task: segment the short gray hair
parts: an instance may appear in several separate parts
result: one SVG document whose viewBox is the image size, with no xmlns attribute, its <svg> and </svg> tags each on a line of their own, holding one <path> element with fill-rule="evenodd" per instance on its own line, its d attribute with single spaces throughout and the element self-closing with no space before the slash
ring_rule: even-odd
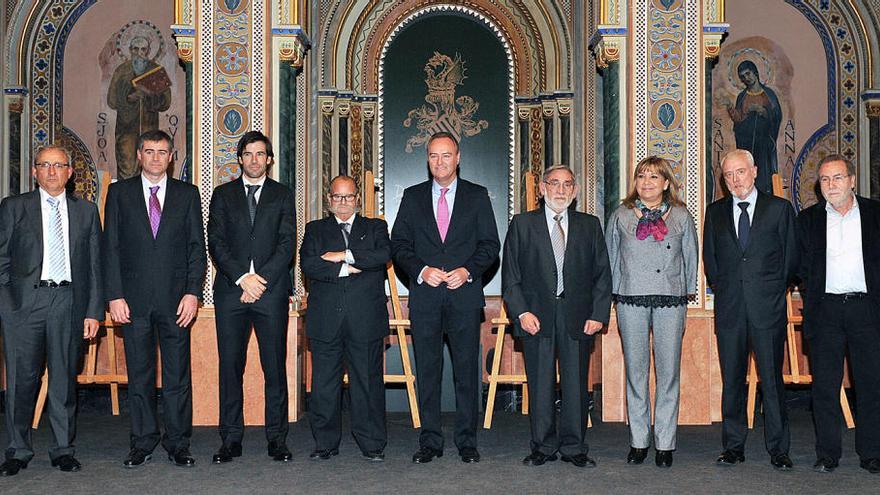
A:
<svg viewBox="0 0 880 495">
<path fill-rule="evenodd" d="M 721 161 L 721 167 L 723 168 L 724 163 L 731 158 L 740 158 L 744 160 L 751 166 L 755 166 L 754 158 L 752 154 L 749 150 L 741 149 L 736 149 L 725 154 Z"/>
<path fill-rule="evenodd" d="M 831 154 L 822 159 L 819 164 L 818 168 L 828 163 L 838 161 L 842 162 L 846 165 L 848 176 L 856 176 L 856 168 L 854 163 L 841 154 Z"/>
<path fill-rule="evenodd" d="M 559 165 L 554 165 L 545 169 L 542 175 L 542 181 L 546 181 L 551 173 L 558 170 L 562 170 L 566 171 L 571 175 L 572 179 L 576 182 L 575 174 L 569 166 L 562 164 L 557 164 Z"/>
<path fill-rule="evenodd" d="M 39 148 L 35 156 L 34 163 L 36 164 L 39 157 L 42 153 L 50 151 L 60 151 L 64 153 L 68 164 L 73 168 L 73 161 L 72 156 L 69 150 L 65 147 L 61 145 L 47 145 Z"/>
</svg>

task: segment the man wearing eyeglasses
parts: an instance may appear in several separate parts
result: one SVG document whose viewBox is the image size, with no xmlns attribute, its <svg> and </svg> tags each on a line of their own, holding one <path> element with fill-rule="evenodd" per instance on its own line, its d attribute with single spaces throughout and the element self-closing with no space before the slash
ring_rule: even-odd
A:
<svg viewBox="0 0 880 495">
<path fill-rule="evenodd" d="M 839 394 L 842 381 L 844 356 L 847 350 L 856 394 L 856 419 L 855 446 L 862 468 L 873 474 L 880 473 L 880 329 L 880 316 L 875 308 L 880 302 L 880 248 L 875 241 L 880 235 L 880 202 L 855 195 L 856 169 L 854 164 L 843 155 L 830 155 L 821 161 L 818 172 L 822 201 L 802 211 L 798 217 L 801 258 L 800 272 L 802 297 L 804 301 L 804 336 L 809 345 L 812 376 L 812 399 L 816 438 L 816 461 L 813 468 L 818 472 L 831 472 L 837 467 L 842 453 L 841 436 L 843 425 Z"/>
<path fill-rule="evenodd" d="M 341 437 L 341 388 L 344 362 L 349 376 L 351 431 L 363 457 L 371 461 L 383 461 L 386 442 L 385 405 L 383 373 L 384 339 L 389 330 L 385 291 L 385 273 L 391 254 L 387 225 L 384 220 L 364 217 L 357 213 L 359 198 L 357 183 L 350 176 L 339 176 L 332 180 L 328 194 L 331 216 L 307 223 L 300 253 L 301 268 L 308 281 L 309 305 L 305 322 L 312 358 L 312 383 L 309 411 L 310 423 L 316 446 L 310 459 L 325 460 L 337 455 Z"/>
<path fill-rule="evenodd" d="M 184 468 L 194 467 L 195 461 L 189 449 L 192 432 L 192 397 L 190 328 L 197 315 L 206 271 L 206 259 L 200 194 L 195 186 L 170 177 L 169 170 L 173 160 L 172 138 L 163 130 L 143 132 L 138 139 L 136 154 L 141 171 L 140 175 L 112 183 L 109 188 L 105 207 L 103 249 L 105 260 L 105 292 L 111 318 L 123 328 L 128 379 L 128 402 L 131 419 L 130 450 L 123 462 L 124 468 L 138 468 L 151 461 L 153 449 L 161 442 L 171 463 Z M 165 431 L 161 435 L 156 395 L 157 345 L 162 359 L 162 419 Z"/>
<path fill-rule="evenodd" d="M 444 438 L 441 426 L 441 380 L 444 333 L 448 340 L 455 382 L 456 416 L 454 440 L 461 460 L 466 463 L 480 462 L 477 446 L 478 411 L 480 400 L 480 325 L 482 309 L 485 305 L 482 280 L 484 272 L 496 263 L 500 247 L 494 215 L 487 189 L 458 177 L 460 154 L 458 140 L 448 132 L 437 132 L 427 142 L 427 161 L 431 179 L 408 188 L 404 191 L 391 236 L 394 261 L 409 278 L 409 308 L 415 357 L 419 407 L 422 423 L 418 449 L 412 458 L 414 463 L 425 463 L 443 455 Z"/>
<path fill-rule="evenodd" d="M 706 277 L 715 297 L 715 328 L 722 379 L 722 438 L 723 450 L 716 460 L 718 466 L 729 467 L 745 461 L 744 451 L 747 434 L 746 375 L 750 349 L 754 352 L 762 391 L 765 447 L 770 456 L 770 465 L 779 472 L 793 469 L 789 454 L 790 434 L 787 416 L 782 368 L 787 325 L 786 292 L 796 273 L 798 262 L 794 209 L 787 200 L 763 193 L 754 186 L 758 171 L 751 153 L 746 150 L 733 150 L 724 157 L 721 164 L 724 181 L 731 194 L 709 205 L 705 215 L 703 252 Z"/>
<path fill-rule="evenodd" d="M 523 461 L 524 465 L 538 466 L 557 459 L 557 451 L 563 460 L 577 467 L 596 467 L 596 462 L 588 455 L 589 447 L 585 437 L 588 417 L 587 377 L 589 366 L 589 356 L 595 335 L 608 323 L 611 304 L 611 269 L 599 218 L 569 208 L 577 194 L 575 179 L 570 167 L 558 165 L 546 169 L 539 187 L 544 203 L 543 208 L 513 216 L 505 242 L 502 269 L 503 297 L 511 316 L 515 318 L 514 335 L 522 339 L 528 383 L 531 436 L 531 453 Z M 556 397 L 557 355 L 562 404 L 558 426 L 556 419 Z"/>
<path fill-rule="evenodd" d="M 219 357 L 220 435 L 222 444 L 211 461 L 216 464 L 226 463 L 241 455 L 244 430 L 243 407 L 243 379 L 248 345 L 253 327 L 257 339 L 265 384 L 265 430 L 268 456 L 278 462 L 290 462 L 292 456 L 286 444 L 288 431 L 287 338 L 289 302 L 292 291 L 291 266 L 296 255 L 294 193 L 286 186 L 268 177 L 267 172 L 274 159 L 270 139 L 258 131 L 244 133 L 237 146 L 237 155 L 242 174 L 239 178 L 215 188 L 211 201 L 207 230 L 209 250 L 218 272 L 214 281 L 214 296 Z"/>
<path fill-rule="evenodd" d="M 34 455 L 31 438 L 35 399 L 39 387 L 44 357 L 48 367 L 48 384 L 47 405 L 54 441 L 49 450 L 52 466 L 66 472 L 79 471 L 82 467 L 74 456 L 76 385 L 82 341 L 94 337 L 104 316 L 100 267 L 100 222 L 95 204 L 67 194 L 64 187 L 72 174 L 70 153 L 64 148 L 51 146 L 38 151 L 32 173 L 39 187 L 30 193 L 5 198 L 0 205 L 0 310 L 6 370 L 5 419 L 9 441 L 5 460 L 0 467 L 0 476 L 13 476 L 26 466 Z"/>
</svg>

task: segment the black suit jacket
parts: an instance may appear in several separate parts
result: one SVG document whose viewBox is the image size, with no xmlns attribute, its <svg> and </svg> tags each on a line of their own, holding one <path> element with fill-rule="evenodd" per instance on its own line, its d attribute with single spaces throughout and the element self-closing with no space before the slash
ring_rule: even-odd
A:
<svg viewBox="0 0 880 495">
<path fill-rule="evenodd" d="M 714 202 L 707 209 L 704 227 L 704 239 L 703 250 L 705 273 L 715 295 L 715 310 L 716 328 L 734 327 L 744 313 L 754 328 L 772 328 L 787 323 L 785 291 L 796 274 L 799 256 L 797 247 L 794 211 L 789 201 L 765 194 L 759 191 L 749 232 L 749 240 L 745 250 L 740 247 L 733 221 L 733 202 L 732 195 Z"/>
<path fill-rule="evenodd" d="M 797 219 L 798 235 L 801 256 L 799 274 L 800 281 L 799 286 L 803 300 L 804 334 L 808 337 L 812 334 L 814 322 L 810 316 L 825 291 L 826 277 L 827 216 L 825 200 L 820 202 L 800 212 Z M 857 196 L 861 226 L 863 263 L 868 296 L 875 305 L 880 304 L 880 246 L 876 243 L 880 235 L 880 202 Z"/>
<path fill-rule="evenodd" d="M 488 192 L 486 188 L 459 178 L 452 212 L 445 242 L 441 241 L 433 211 L 432 180 L 409 187 L 404 192 L 391 237 L 394 262 L 409 276 L 409 307 L 411 311 L 427 311 L 439 307 L 445 292 L 452 305 L 459 309 L 478 309 L 485 306 L 482 279 L 483 274 L 497 259 L 500 247 L 495 220 Z M 432 287 L 426 283 L 418 284 L 418 275 L 425 266 L 440 268 L 448 271 L 462 267 L 467 268 L 472 280 L 451 292 L 444 283 L 437 287 Z"/>
<path fill-rule="evenodd" d="M 264 298 L 287 297 L 292 293 L 290 269 L 295 256 L 296 244 L 295 212 L 293 193 L 289 188 L 267 177 L 261 191 L 253 225 L 251 225 L 244 184 L 241 178 L 219 186 L 215 189 L 211 200 L 208 227 L 208 245 L 218 273 L 214 283 L 215 296 L 222 298 L 230 297 L 238 301 L 243 290 L 234 282 L 249 271 L 253 259 L 255 272 L 267 280 L 267 289 Z"/>
<path fill-rule="evenodd" d="M 41 276 L 43 259 L 43 244 L 40 190 L 35 190 L 25 194 L 5 198 L 0 205 L 0 316 L 7 323 L 28 314 L 35 300 L 37 286 Z M 68 230 L 73 295 L 72 322 L 74 328 L 81 327 L 83 319 L 90 318 L 103 321 L 105 313 L 102 293 L 100 237 L 101 233 L 100 222 L 96 206 L 92 203 L 67 194 Z"/>
<path fill-rule="evenodd" d="M 104 256 L 105 260 L 105 296 L 108 301 L 125 297 L 133 317 L 143 317 L 154 311 L 166 315 L 174 315 L 182 297 L 187 293 L 201 298 L 207 264 L 199 192 L 195 186 L 169 177 L 157 238 L 153 238 L 144 195 L 141 174 L 110 185 L 105 206 Z"/>
<path fill-rule="evenodd" d="M 355 261 L 354 266 L 362 272 L 339 278 L 341 263 L 334 263 L 321 259 L 322 254 L 329 251 L 344 251 L 346 247 L 341 229 L 334 216 L 309 222 L 306 227 L 300 254 L 301 268 L 308 281 L 308 309 L 306 313 L 306 331 L 309 338 L 324 341 L 330 341 L 339 338 L 344 318 L 349 316 L 350 339 L 364 342 L 386 337 L 389 331 L 389 322 L 384 286 L 387 264 L 392 256 L 387 226 L 384 220 L 355 215 L 349 238 L 349 248 Z"/>
<path fill-rule="evenodd" d="M 534 313 L 541 323 L 542 329 L 536 336 L 550 336 L 556 320 L 557 307 L 563 311 L 567 329 L 572 337 L 578 339 L 592 339 L 582 331 L 587 320 L 593 320 L 608 324 L 611 302 L 611 271 L 604 238 L 598 217 L 569 209 L 567 240 L 563 270 L 565 297 L 558 306 L 556 301 L 557 278 L 556 264 L 544 208 L 514 216 L 505 239 L 502 272 L 503 297 L 510 317 L 514 322 L 514 335 L 522 337 L 528 335 L 521 327 L 518 316 L 526 312 Z"/>
</svg>

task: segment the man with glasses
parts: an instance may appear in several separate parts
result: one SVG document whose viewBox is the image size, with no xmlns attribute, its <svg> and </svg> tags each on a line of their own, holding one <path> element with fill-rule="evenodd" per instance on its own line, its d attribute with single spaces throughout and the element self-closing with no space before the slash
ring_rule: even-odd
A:
<svg viewBox="0 0 880 495">
<path fill-rule="evenodd" d="M 588 455 L 589 447 L 585 438 L 588 416 L 587 378 L 590 352 L 595 335 L 608 323 L 611 303 L 611 271 L 602 229 L 597 217 L 569 209 L 578 192 L 572 170 L 562 164 L 545 169 L 539 188 L 545 203 L 542 208 L 514 216 L 505 239 L 502 272 L 503 297 L 510 315 L 515 318 L 514 335 L 522 339 L 528 383 L 531 436 L 531 453 L 522 462 L 527 465 L 538 466 L 557 459 L 558 451 L 562 460 L 578 467 L 596 467 L 596 462 Z M 558 426 L 556 419 L 556 398 L 557 356 L 562 402 Z"/>
<path fill-rule="evenodd" d="M 351 431 L 363 457 L 371 461 L 383 461 L 386 442 L 385 405 L 383 370 L 384 339 L 390 329 L 385 294 L 385 273 L 391 254 L 387 225 L 384 220 L 357 215 L 359 196 L 356 182 L 349 176 L 339 176 L 331 181 L 328 197 L 332 216 L 307 223 L 300 253 L 300 264 L 308 282 L 309 305 L 305 325 L 312 357 L 312 386 L 308 412 L 316 449 L 309 457 L 314 460 L 325 460 L 337 455 L 341 437 L 341 389 L 344 362 L 349 378 Z"/>
<path fill-rule="evenodd" d="M 787 416 L 782 368 L 787 325 L 786 292 L 796 273 L 798 260 L 794 211 L 789 201 L 760 192 L 754 185 L 758 171 L 751 153 L 746 150 L 733 150 L 724 157 L 721 164 L 724 181 L 730 194 L 708 206 L 705 217 L 703 256 L 706 276 L 715 296 L 715 328 L 722 378 L 722 437 L 723 451 L 716 459 L 717 466 L 731 466 L 745 461 L 744 451 L 747 434 L 746 376 L 749 351 L 753 349 L 762 390 L 765 446 L 774 470 L 785 471 L 792 470 L 792 462 L 789 456 L 790 434 Z"/>
<path fill-rule="evenodd" d="M 419 407 L 422 423 L 418 451 L 412 456 L 413 463 L 425 463 L 443 455 L 444 438 L 441 426 L 441 384 L 444 334 L 448 339 L 455 383 L 456 401 L 455 441 L 461 460 L 466 463 L 480 462 L 476 439 L 480 399 L 480 326 L 482 309 L 485 305 L 482 280 L 484 272 L 496 263 L 500 247 L 494 215 L 487 189 L 458 177 L 460 150 L 456 138 L 448 132 L 437 132 L 427 142 L 427 161 L 431 179 L 408 188 L 404 192 L 391 236 L 394 261 L 408 278 L 410 316 L 415 357 Z"/>
<path fill-rule="evenodd" d="M 13 476 L 26 467 L 34 454 L 31 438 L 34 407 L 45 358 L 48 369 L 47 407 L 54 440 L 49 450 L 51 465 L 65 472 L 80 471 L 81 465 L 74 456 L 74 441 L 76 425 L 76 382 L 83 339 L 93 339 L 104 316 L 104 303 L 101 292 L 100 220 L 95 204 L 67 194 L 64 187 L 72 174 L 70 154 L 64 147 L 52 146 L 39 150 L 31 172 L 39 187 L 30 193 L 5 198 L 0 205 L 0 310 L 6 371 L 5 417 L 9 443 L 5 452 L 6 460 L 0 466 L 0 476 Z"/>
<path fill-rule="evenodd" d="M 288 431 L 287 338 L 289 303 L 292 287 L 290 270 L 296 252 L 294 193 L 286 186 L 268 177 L 267 172 L 274 156 L 269 138 L 257 131 L 244 133 L 237 146 L 237 155 L 242 174 L 239 178 L 215 188 L 211 201 L 207 230 L 209 250 L 218 272 L 214 281 L 214 296 L 219 357 L 220 435 L 222 444 L 211 461 L 216 464 L 226 463 L 241 455 L 244 430 L 243 407 L 243 378 L 252 326 L 259 345 L 260 360 L 265 380 L 265 432 L 268 443 L 267 454 L 277 462 L 290 462 L 292 456 L 286 444 Z"/>
<path fill-rule="evenodd" d="M 813 470 L 820 472 L 831 472 L 838 466 L 841 455 L 841 433 L 843 425 L 839 396 L 843 375 L 844 356 L 847 350 L 856 394 L 856 420 L 855 445 L 861 467 L 873 474 L 880 473 L 880 329 L 880 318 L 875 308 L 880 304 L 880 248 L 875 241 L 880 235 L 880 202 L 855 195 L 856 171 L 854 164 L 842 155 L 830 155 L 821 161 L 818 172 L 822 201 L 800 212 L 797 223 L 801 247 L 800 286 L 804 302 L 804 336 L 809 344 L 817 459 Z"/>
<path fill-rule="evenodd" d="M 139 468 L 151 460 L 153 451 L 160 442 L 168 454 L 169 461 L 180 467 L 194 467 L 195 461 L 189 449 L 192 432 L 192 397 L 190 328 L 197 315 L 206 271 L 206 260 L 200 196 L 197 187 L 170 177 L 169 170 L 173 160 L 172 139 L 166 132 L 158 130 L 142 133 L 138 140 L 136 154 L 141 171 L 139 175 L 111 184 L 107 195 L 104 220 L 105 294 L 113 321 L 122 325 L 128 380 L 128 402 L 131 419 L 130 450 L 122 465 L 127 468 Z M 156 396 L 157 344 L 162 358 L 162 417 L 165 428 L 164 436 L 160 434 Z"/>
</svg>

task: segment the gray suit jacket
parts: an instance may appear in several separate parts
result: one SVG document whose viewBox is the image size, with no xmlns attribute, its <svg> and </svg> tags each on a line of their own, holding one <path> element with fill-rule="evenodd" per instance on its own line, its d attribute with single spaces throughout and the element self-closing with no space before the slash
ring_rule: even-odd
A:
<svg viewBox="0 0 880 495">
<path fill-rule="evenodd" d="M 612 276 L 612 293 L 616 295 L 660 295 L 683 296 L 696 293 L 698 265 L 698 251 L 694 221 L 687 209 L 679 206 L 671 208 L 665 222 L 669 231 L 661 242 L 650 236 L 642 241 L 635 236 L 638 219 L 633 209 L 621 205 L 613 212 L 606 225 L 606 238 Z"/>
</svg>

